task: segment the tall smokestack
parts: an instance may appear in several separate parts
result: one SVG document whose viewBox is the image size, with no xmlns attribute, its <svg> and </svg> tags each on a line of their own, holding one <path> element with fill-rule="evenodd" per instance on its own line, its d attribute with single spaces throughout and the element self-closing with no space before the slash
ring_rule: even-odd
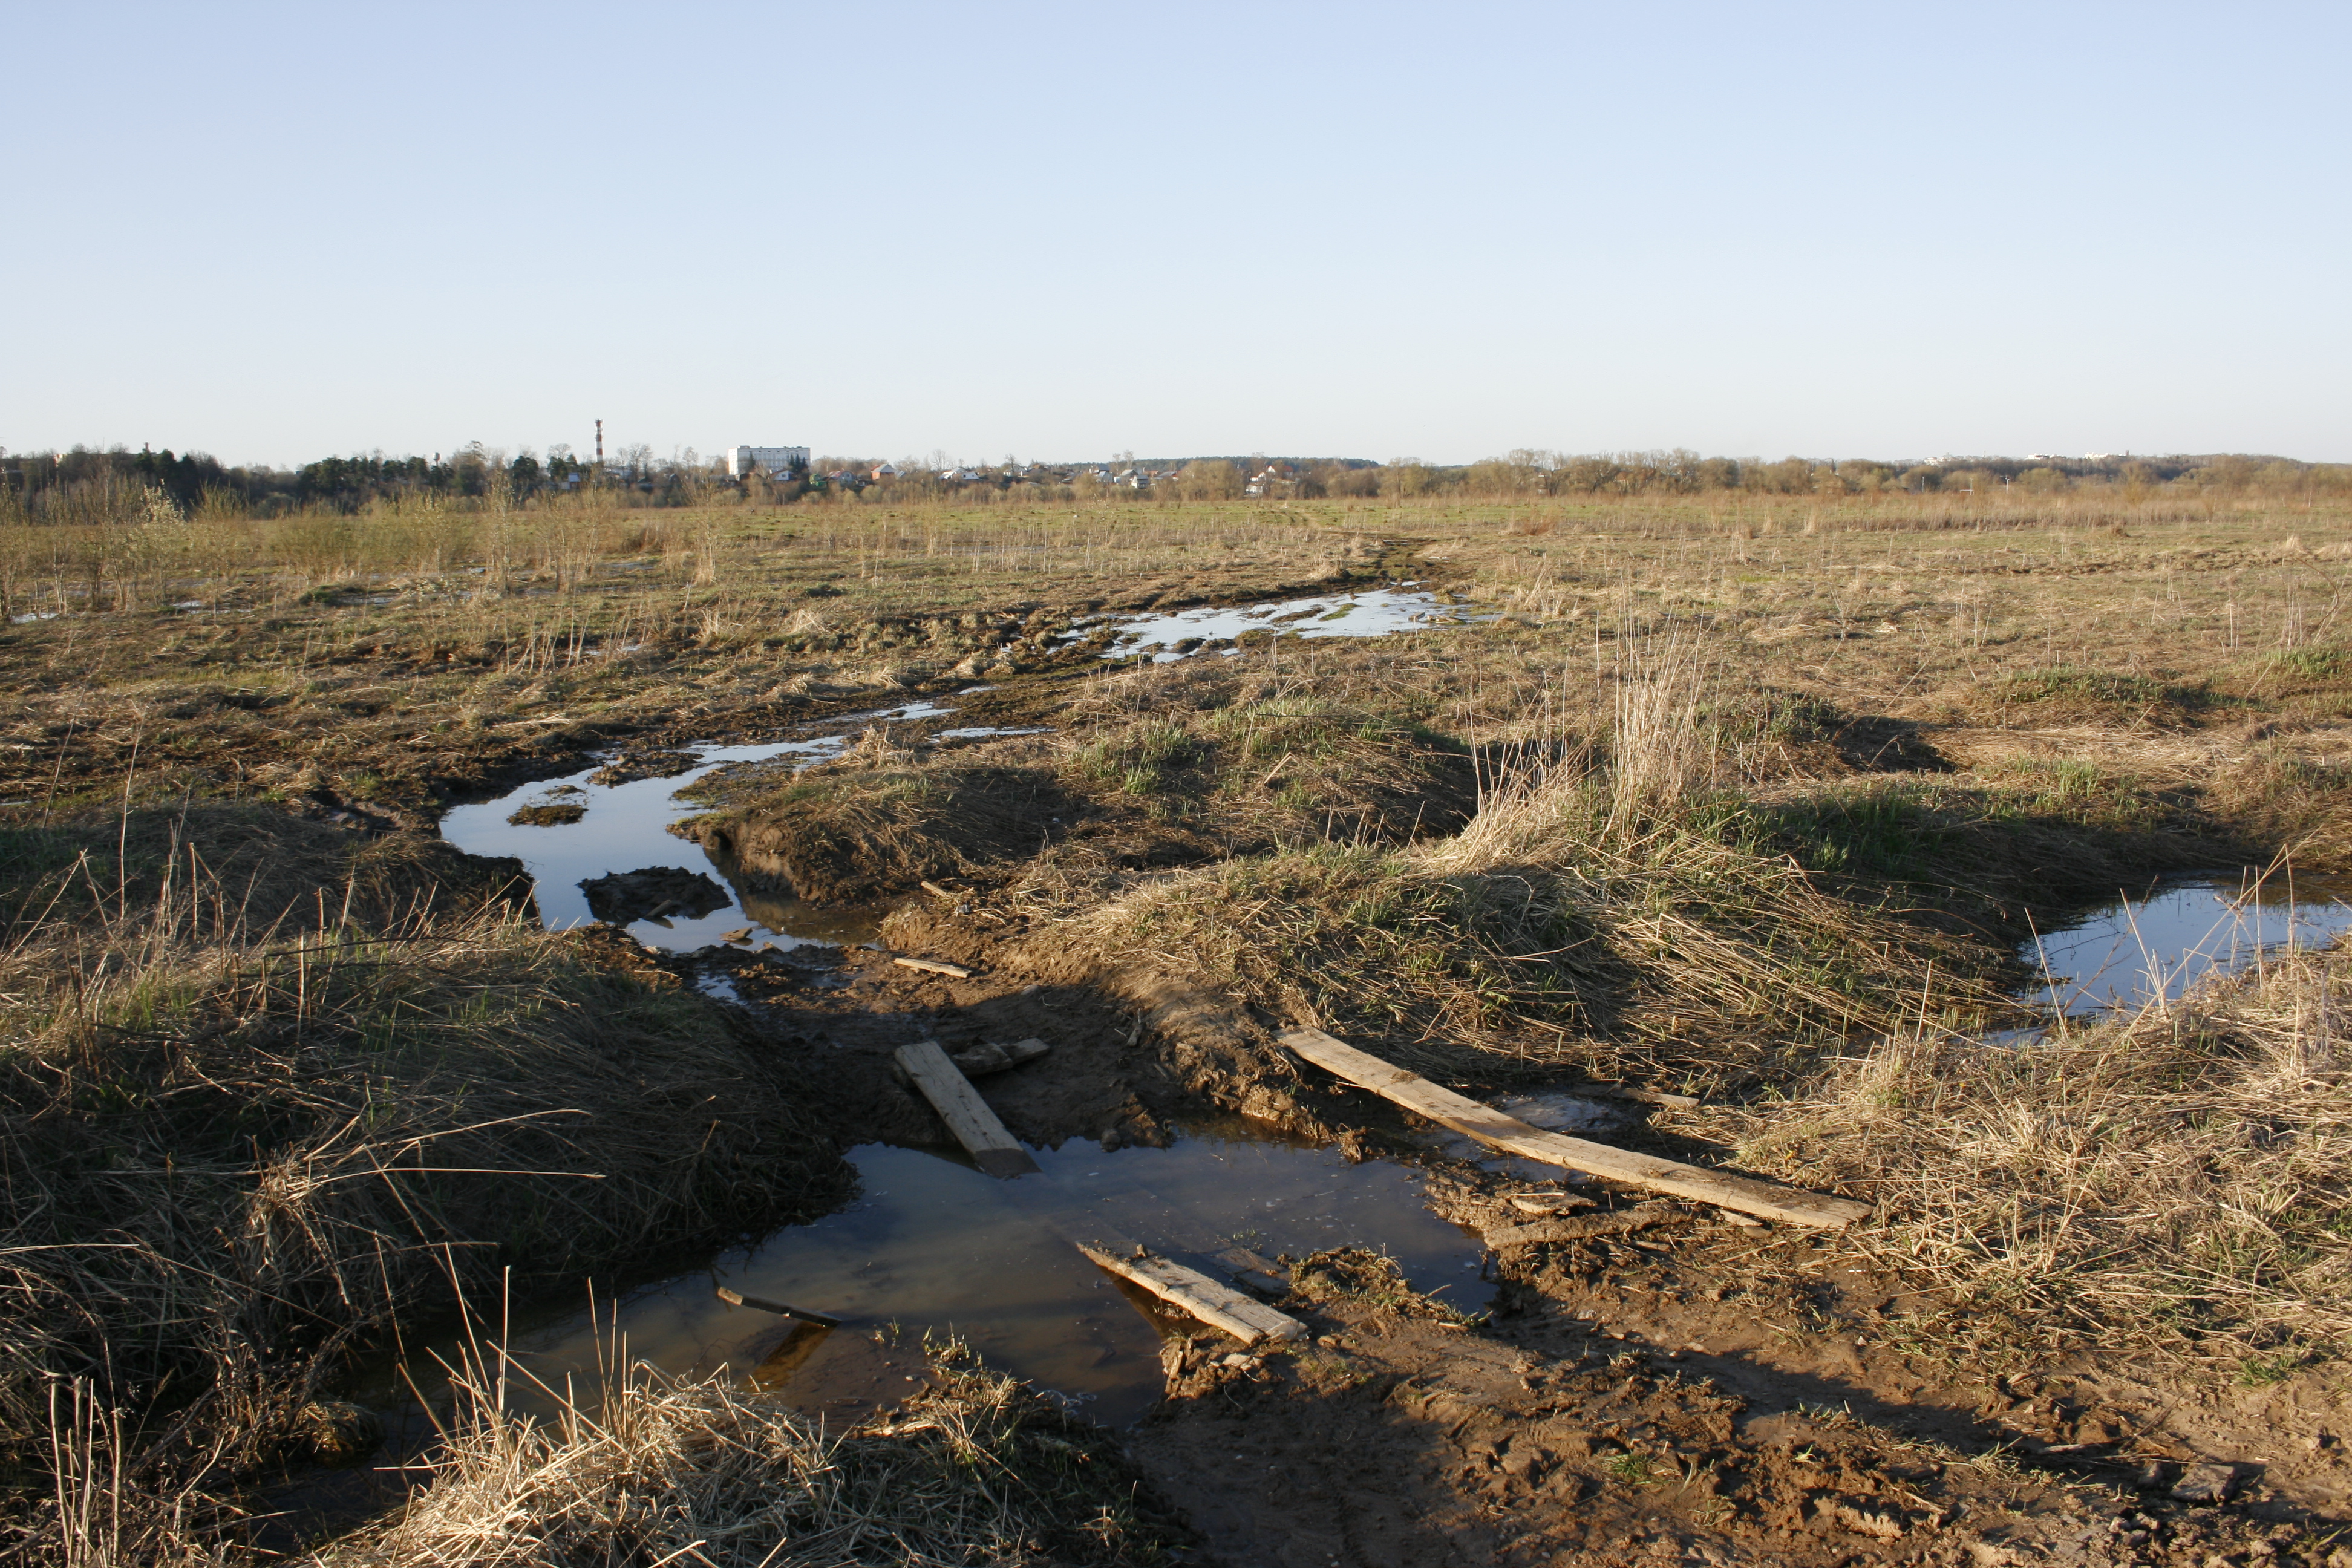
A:
<svg viewBox="0 0 2352 1568">
<path fill-rule="evenodd" d="M 604 461 L 604 453 L 602 431 L 602 421 L 599 417 L 595 422 L 595 463 L 600 468 Z"/>
</svg>

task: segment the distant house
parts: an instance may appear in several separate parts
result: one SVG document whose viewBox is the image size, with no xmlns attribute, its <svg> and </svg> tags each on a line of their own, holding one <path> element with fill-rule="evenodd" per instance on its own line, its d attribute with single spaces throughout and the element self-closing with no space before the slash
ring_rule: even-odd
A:
<svg viewBox="0 0 2352 1568">
<path fill-rule="evenodd" d="M 1251 497 L 1270 497 L 1288 494 L 1296 477 L 1291 466 L 1286 463 L 1269 463 L 1260 471 L 1249 477 L 1245 483 L 1244 493 Z"/>
<path fill-rule="evenodd" d="M 810 449 L 805 447 L 736 446 L 727 456 L 727 471 L 730 477 L 740 479 L 756 471 L 778 479 L 792 479 L 805 476 L 811 462 Z"/>
<path fill-rule="evenodd" d="M 898 471 L 894 465 L 886 462 L 878 465 L 872 469 L 871 478 L 876 481 L 898 477 Z"/>
</svg>

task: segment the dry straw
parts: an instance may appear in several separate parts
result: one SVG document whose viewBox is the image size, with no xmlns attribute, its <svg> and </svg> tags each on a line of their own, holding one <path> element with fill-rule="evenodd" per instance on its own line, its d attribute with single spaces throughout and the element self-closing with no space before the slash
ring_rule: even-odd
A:
<svg viewBox="0 0 2352 1568">
<path fill-rule="evenodd" d="M 2352 1331 L 2352 1220 L 2342 1177 L 2352 1158 L 2352 1089 L 2340 1037 L 2352 953 L 2297 952 L 2179 1001 L 2019 1046 L 1906 1030 L 1839 1063 L 1792 1102 L 1744 1113 L 1740 1156 L 1750 1166 L 1878 1200 L 1889 1228 L 1858 1237 L 1891 1266 L 1942 1294 L 1950 1310 L 1934 1335 L 1999 1359 L 2085 1344 L 2242 1356 L 2250 1379 L 2279 1375 Z"/>
<path fill-rule="evenodd" d="M 504 1409 L 499 1381 L 509 1363 L 473 1360 L 456 1370 L 459 1404 L 426 1487 L 394 1515 L 340 1542 L 311 1560 L 322 1568 L 438 1568 L 492 1563 L 525 1568 L 698 1563 L 711 1568 L 978 1568 L 1045 1562 L 1113 1565 L 1166 1561 L 1173 1532 L 1139 1505 L 1139 1482 L 1107 1434 L 1074 1420 L 1021 1384 L 983 1371 L 961 1345 L 933 1346 L 933 1384 L 907 1403 L 843 1435 L 720 1378 L 684 1382 L 643 1365 L 614 1366 L 594 1400 L 559 1395 L 556 1419 L 544 1424 Z"/>
<path fill-rule="evenodd" d="M 128 1444 L 100 1445 L 142 1531 L 195 1494 L 216 1466 L 267 1458 L 355 1337 L 449 1310 L 451 1279 L 478 1284 L 509 1268 L 524 1288 L 547 1289 L 764 1229 L 838 1195 L 843 1172 L 814 1121 L 700 998 L 593 963 L 571 939 L 541 931 L 478 881 L 438 888 L 427 873 L 457 858 L 231 807 L 155 817 L 134 813 L 26 887 L 0 964 L 0 988 L 13 1002 L 0 1067 L 0 1170 L 13 1198 L 0 1244 L 0 1439 L 20 1465 L 52 1468 L 53 1391 L 67 1386 L 103 1432 L 126 1423 Z M 20 1524 L 52 1541 L 62 1515 Z"/>
</svg>

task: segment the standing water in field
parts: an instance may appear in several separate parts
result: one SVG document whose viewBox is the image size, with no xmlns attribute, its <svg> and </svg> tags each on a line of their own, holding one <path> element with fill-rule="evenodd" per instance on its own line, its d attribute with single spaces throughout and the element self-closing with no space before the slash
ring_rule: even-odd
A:
<svg viewBox="0 0 2352 1568">
<path fill-rule="evenodd" d="M 1203 606 L 1171 613 L 1114 619 L 1114 643 L 1104 658 L 1121 658 L 1150 651 L 1156 662 L 1172 662 L 1207 643 L 1228 641 L 1250 632 L 1265 631 L 1303 637 L 1377 637 L 1435 626 L 1464 625 L 1494 618 L 1492 612 L 1475 612 L 1439 599 L 1433 593 L 1387 589 L 1236 606 Z"/>
<path fill-rule="evenodd" d="M 2022 957 L 2045 976 L 2042 987 L 2026 997 L 2071 1016 L 2137 1009 L 2155 1001 L 2177 999 L 2209 974 L 2236 973 L 2289 947 L 2322 947 L 2352 926 L 2352 883 L 2322 878 L 2288 878 L 2251 868 L 2237 876 L 2206 875 L 2165 879 L 2138 899 L 2126 895 L 2023 946 Z"/>
<path fill-rule="evenodd" d="M 625 1355 L 680 1374 L 730 1372 L 838 1426 L 900 1399 L 923 1376 L 922 1339 L 958 1336 L 998 1369 L 1030 1381 L 1111 1426 L 1131 1425 L 1160 1394 L 1160 1337 L 1126 1289 L 1048 1228 L 1008 1184 L 938 1152 L 874 1144 L 851 1151 L 864 1191 L 845 1208 L 627 1295 L 592 1316 L 585 1306 L 511 1330 L 511 1356 L 549 1388 L 588 1392 L 620 1337 Z M 1184 1137 L 1170 1148 L 1132 1147 L 1109 1153 L 1083 1140 L 1033 1152 L 1045 1181 L 1179 1262 L 1203 1263 L 1214 1247 L 1242 1246 L 1268 1258 L 1357 1244 L 1387 1252 L 1414 1287 L 1469 1313 L 1486 1307 L 1491 1289 L 1476 1270 L 1482 1244 L 1423 1207 L 1418 1170 L 1381 1159 L 1351 1163 L 1337 1150 L 1308 1147 L 1236 1122 Z M 845 1319 L 829 1331 L 720 1300 L 719 1286 Z M 421 1347 L 409 1357 L 409 1374 L 426 1388 L 433 1362 Z"/>
<path fill-rule="evenodd" d="M 599 782 L 606 763 L 559 779 L 528 784 L 493 801 L 453 807 L 440 825 L 444 838 L 470 854 L 520 858 L 531 874 L 541 922 L 559 931 L 609 916 L 647 948 L 690 952 L 719 942 L 726 931 L 749 924 L 764 926 L 779 946 L 863 937 L 864 928 L 836 913 L 829 918 L 784 900 L 746 896 L 732 888 L 698 844 L 668 834 L 667 826 L 698 809 L 675 798 L 679 790 L 723 765 L 793 757 L 811 763 L 840 754 L 848 738 L 839 734 L 761 744 L 692 748 L 692 763 L 669 775 Z M 583 884 L 654 868 L 675 868 L 687 874 L 679 887 L 658 894 L 639 898 L 639 910 L 597 910 Z"/>
</svg>

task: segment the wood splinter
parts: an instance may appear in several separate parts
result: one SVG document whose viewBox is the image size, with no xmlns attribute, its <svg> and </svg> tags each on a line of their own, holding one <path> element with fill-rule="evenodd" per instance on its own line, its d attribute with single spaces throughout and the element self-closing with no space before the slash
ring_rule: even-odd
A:
<svg viewBox="0 0 2352 1568">
<path fill-rule="evenodd" d="M 893 961 L 896 965 L 923 972 L 936 973 L 957 979 L 970 979 L 974 972 L 963 966 L 933 961 L 897 956 Z"/>
</svg>

